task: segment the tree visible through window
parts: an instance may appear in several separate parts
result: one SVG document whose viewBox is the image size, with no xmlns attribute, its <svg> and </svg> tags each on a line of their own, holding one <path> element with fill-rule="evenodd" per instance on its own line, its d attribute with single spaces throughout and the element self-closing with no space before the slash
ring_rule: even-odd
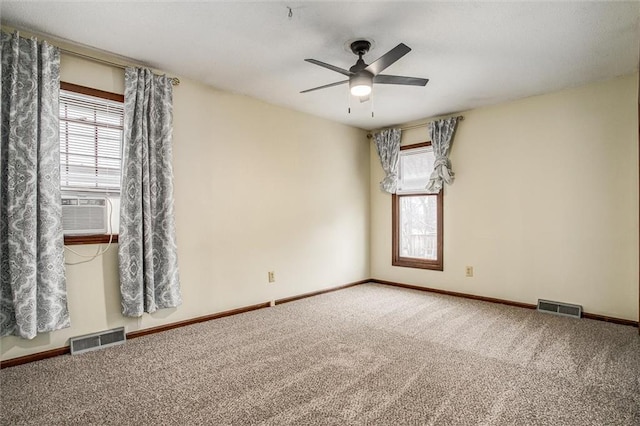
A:
<svg viewBox="0 0 640 426">
<path fill-rule="evenodd" d="M 435 159 L 430 142 L 402 147 L 400 155 L 398 188 L 397 193 L 392 196 L 393 236 L 393 244 L 392 265 L 439 270 L 443 270 L 442 249 L 442 206 L 443 202 L 442 191 L 437 194 L 427 194 L 424 189 L 432 172 Z"/>
</svg>

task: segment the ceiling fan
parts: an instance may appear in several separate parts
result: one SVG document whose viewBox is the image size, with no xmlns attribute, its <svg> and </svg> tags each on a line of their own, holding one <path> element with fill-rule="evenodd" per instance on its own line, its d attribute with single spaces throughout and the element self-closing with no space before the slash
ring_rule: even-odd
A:
<svg viewBox="0 0 640 426">
<path fill-rule="evenodd" d="M 401 43 L 370 64 L 366 64 L 362 58 L 369 50 L 371 46 L 370 42 L 366 40 L 356 40 L 350 44 L 351 51 L 359 57 L 356 63 L 348 70 L 338 67 L 313 59 L 304 59 L 306 61 L 337 72 L 348 77 L 349 79 L 301 91 L 300 93 L 304 93 L 348 83 L 349 85 L 351 94 L 360 98 L 362 102 L 368 100 L 374 83 L 383 84 L 391 84 L 417 86 L 425 86 L 429 80 L 420 78 L 379 74 L 384 70 L 412 50 L 409 47 Z"/>
</svg>

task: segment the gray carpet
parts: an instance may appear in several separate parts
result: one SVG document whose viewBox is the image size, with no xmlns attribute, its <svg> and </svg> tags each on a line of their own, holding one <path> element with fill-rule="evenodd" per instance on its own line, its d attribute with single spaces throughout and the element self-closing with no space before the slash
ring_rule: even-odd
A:
<svg viewBox="0 0 640 426">
<path fill-rule="evenodd" d="M 122 425 L 594 425 L 640 425 L 640 338 L 636 328 L 595 321 L 562 318 L 529 310 L 379 285 L 366 284 L 282 305 L 131 340 L 124 345 L 75 356 L 64 356 L 1 370 L 1 425 L 80 425 L 99 424 Z"/>
</svg>

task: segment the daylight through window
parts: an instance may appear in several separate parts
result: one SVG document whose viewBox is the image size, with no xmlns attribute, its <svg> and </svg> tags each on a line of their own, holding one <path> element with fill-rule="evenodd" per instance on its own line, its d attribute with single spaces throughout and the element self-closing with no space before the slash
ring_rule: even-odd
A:
<svg viewBox="0 0 640 426">
<path fill-rule="evenodd" d="M 85 244 L 117 241 L 117 231 L 119 227 L 119 205 L 124 114 L 124 96 L 63 82 L 60 87 L 59 106 L 60 170 L 61 196 L 63 230 L 65 237 L 65 244 Z"/>
<path fill-rule="evenodd" d="M 94 96 L 69 90 L 71 86 L 62 84 L 60 92 L 60 172 L 62 190 L 113 192 L 120 192 L 121 149 L 123 130 L 123 101 Z M 109 94 L 113 98 L 122 95 Z"/>
<path fill-rule="evenodd" d="M 443 270 L 442 253 L 442 191 L 438 194 L 427 194 L 425 189 L 432 171 L 435 159 L 430 143 L 402 147 L 400 155 L 398 188 L 397 193 L 392 196 L 393 224 L 393 248 L 392 265 L 439 270 Z"/>
</svg>

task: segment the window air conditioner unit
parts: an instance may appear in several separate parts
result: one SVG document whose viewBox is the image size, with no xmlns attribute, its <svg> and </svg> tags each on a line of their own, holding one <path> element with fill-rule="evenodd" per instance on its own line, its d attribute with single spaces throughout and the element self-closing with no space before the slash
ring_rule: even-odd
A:
<svg viewBox="0 0 640 426">
<path fill-rule="evenodd" d="M 63 230 L 64 235 L 74 235 L 105 234 L 107 231 L 107 200 L 102 197 L 84 197 L 62 196 L 62 208 Z"/>
</svg>

